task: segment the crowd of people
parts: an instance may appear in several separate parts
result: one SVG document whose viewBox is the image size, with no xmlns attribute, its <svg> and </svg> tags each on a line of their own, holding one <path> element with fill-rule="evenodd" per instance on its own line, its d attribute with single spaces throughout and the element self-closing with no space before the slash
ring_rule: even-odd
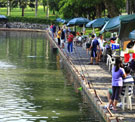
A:
<svg viewBox="0 0 135 122">
<path fill-rule="evenodd" d="M 130 70 L 135 71 L 135 59 L 132 60 L 129 65 L 124 67 L 122 60 L 120 58 L 116 58 L 115 61 L 115 65 L 112 69 L 112 88 L 108 90 L 108 101 L 109 103 L 107 107 L 108 107 L 108 109 L 112 108 L 113 110 L 117 110 L 117 108 L 116 108 L 119 98 L 120 95 L 124 95 L 126 84 L 134 84 L 134 80 L 130 74 Z M 62 28 L 58 27 L 58 29 L 57 29 L 56 28 L 55 24 L 54 24 L 50 26 L 50 29 L 52 33 L 52 37 L 57 39 L 58 46 L 62 47 L 60 48 L 65 48 L 65 43 L 67 43 L 67 49 L 68 53 L 72 53 L 73 51 L 73 44 L 74 44 L 77 46 L 78 43 L 81 47 L 82 45 L 83 41 L 83 33 L 78 33 L 80 32 L 74 33 L 69 28 L 67 29 L 64 25 Z M 103 39 L 103 35 L 101 34 L 98 35 L 98 38 L 95 33 L 94 35 L 93 33 L 89 35 L 85 41 L 86 51 L 87 55 L 91 54 L 90 55 L 90 63 L 87 64 L 92 65 L 94 65 L 92 64 L 98 65 L 101 60 L 104 48 L 109 49 L 110 49 L 110 44 L 108 44 L 105 46 L 103 45 L 107 42 Z M 112 37 L 110 40 L 110 43 L 114 43 L 116 39 L 116 37 Z M 130 96 L 133 92 L 133 89 L 130 88 L 129 94 Z M 95 64 L 94 61 L 93 61 L 95 58 Z"/>
</svg>

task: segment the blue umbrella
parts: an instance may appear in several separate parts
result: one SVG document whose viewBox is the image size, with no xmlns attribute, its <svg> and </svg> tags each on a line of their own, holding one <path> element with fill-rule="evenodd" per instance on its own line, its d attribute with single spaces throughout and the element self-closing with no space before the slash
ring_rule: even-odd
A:
<svg viewBox="0 0 135 122">
<path fill-rule="evenodd" d="M 115 17 L 108 20 L 110 21 L 107 21 L 105 25 L 103 27 L 100 33 L 102 33 L 106 31 L 117 31 L 118 33 L 120 26 L 120 16 Z"/>
<path fill-rule="evenodd" d="M 129 39 L 134 39 L 135 41 L 135 30 L 133 30 L 133 31 L 129 33 Z"/>
<path fill-rule="evenodd" d="M 7 17 L 3 15 L 0 15 L 0 20 L 7 20 Z"/>
<path fill-rule="evenodd" d="M 86 26 L 87 27 L 92 27 L 92 24 L 98 19 L 94 19 L 96 20 L 93 20 L 87 23 Z"/>
<path fill-rule="evenodd" d="M 95 28 L 100 28 L 104 26 L 105 24 L 109 19 L 110 18 L 98 18 L 97 20 L 96 18 L 96 22 L 95 20 L 93 24 L 92 22 L 92 27 Z"/>
<path fill-rule="evenodd" d="M 85 18 L 79 17 L 80 18 L 75 18 L 70 20 L 67 24 L 67 26 L 69 26 L 80 25 L 85 24 L 89 22 L 89 20 Z"/>
<path fill-rule="evenodd" d="M 59 22 L 63 19 L 60 18 L 57 18 L 56 21 Z"/>
</svg>

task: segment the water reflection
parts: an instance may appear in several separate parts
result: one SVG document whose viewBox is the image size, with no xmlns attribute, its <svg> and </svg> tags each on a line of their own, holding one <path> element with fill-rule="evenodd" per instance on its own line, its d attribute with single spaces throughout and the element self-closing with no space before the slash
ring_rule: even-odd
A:
<svg viewBox="0 0 135 122">
<path fill-rule="evenodd" d="M 0 32 L 0 54 L 1 52 L 0 59 L 0 112 L 1 110 L 0 117 L 0 122 L 53 122 L 51 121 L 58 122 L 81 122 L 83 121 L 88 122 L 92 117 L 91 115 L 86 113 L 81 99 L 80 94 L 76 94 L 73 89 L 71 85 L 67 85 L 68 83 L 63 74 L 65 73 L 60 70 L 59 56 L 53 55 L 51 47 L 49 41 L 47 41 L 44 33 L 38 33 L 30 32 L 32 33 L 22 32 Z M 97 119 L 93 117 L 92 121 L 97 121 Z"/>
</svg>

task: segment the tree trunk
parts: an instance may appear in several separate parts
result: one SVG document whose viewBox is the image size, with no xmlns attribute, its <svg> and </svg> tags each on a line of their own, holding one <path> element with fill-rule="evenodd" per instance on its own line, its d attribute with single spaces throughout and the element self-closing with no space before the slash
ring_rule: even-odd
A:
<svg viewBox="0 0 135 122">
<path fill-rule="evenodd" d="M 126 3 L 126 9 L 128 14 L 132 14 L 132 1 L 131 0 L 127 0 Z"/>
<path fill-rule="evenodd" d="M 49 18 L 49 0 L 47 0 L 47 12 L 46 10 L 47 14 L 46 12 L 46 17 Z"/>
<path fill-rule="evenodd" d="M 24 10 L 25 8 L 23 6 L 22 11 L 22 16 L 24 16 Z"/>
<path fill-rule="evenodd" d="M 113 1 L 110 2 L 110 0 L 104 0 L 105 6 L 108 12 L 108 14 L 110 17 L 114 17 L 119 15 L 120 13 L 120 12 Z"/>
<path fill-rule="evenodd" d="M 97 4 L 96 7 L 96 16 L 97 18 L 101 18 L 102 13 L 102 9 L 101 6 L 102 8 L 101 4 Z"/>
<path fill-rule="evenodd" d="M 10 1 L 8 0 L 7 3 L 7 16 L 10 16 Z"/>
<path fill-rule="evenodd" d="M 55 15 L 55 10 L 53 8 L 53 15 Z"/>
<path fill-rule="evenodd" d="M 37 17 L 38 4 L 38 0 L 35 0 L 35 16 Z"/>
<path fill-rule="evenodd" d="M 135 0 L 132 0 L 132 8 L 134 14 L 135 12 Z"/>
<path fill-rule="evenodd" d="M 43 6 L 44 14 L 45 12 L 45 6 Z"/>
</svg>

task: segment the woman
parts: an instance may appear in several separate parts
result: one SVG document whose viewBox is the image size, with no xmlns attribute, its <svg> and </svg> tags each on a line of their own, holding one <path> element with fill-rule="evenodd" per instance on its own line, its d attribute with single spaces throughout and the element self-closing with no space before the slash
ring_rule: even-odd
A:
<svg viewBox="0 0 135 122">
<path fill-rule="evenodd" d="M 115 65 L 112 70 L 112 90 L 113 92 L 111 98 L 109 102 L 109 106 L 108 107 L 109 109 L 111 104 L 113 107 L 113 108 L 111 109 L 116 110 L 116 106 L 118 101 L 122 86 L 123 86 L 123 79 L 121 79 L 126 77 L 126 75 L 124 69 L 121 67 L 123 67 L 122 60 L 119 58 L 117 58 L 115 64 Z"/>
<path fill-rule="evenodd" d="M 60 26 L 57 34 L 58 44 L 59 47 L 61 44 L 61 40 L 60 39 L 61 35 L 61 31 Z"/>
</svg>

